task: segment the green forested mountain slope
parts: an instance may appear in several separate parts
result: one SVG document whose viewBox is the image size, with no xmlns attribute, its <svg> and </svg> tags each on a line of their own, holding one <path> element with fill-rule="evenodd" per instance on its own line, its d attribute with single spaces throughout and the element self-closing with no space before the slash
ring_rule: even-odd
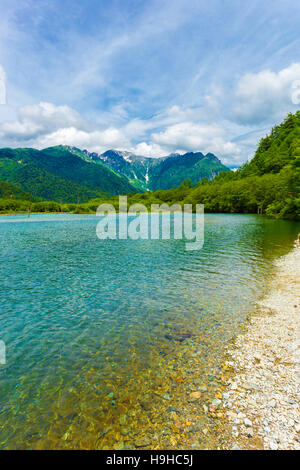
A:
<svg viewBox="0 0 300 470">
<path fill-rule="evenodd" d="M 195 184 L 205 176 L 212 180 L 219 172 L 228 170 L 214 155 L 210 154 L 205 156 L 201 153 L 191 153 L 184 155 L 174 155 L 163 158 L 148 158 L 134 155 L 128 152 L 108 151 L 101 155 L 76 148 L 67 146 L 56 146 L 40 150 L 29 148 L 22 148 L 16 149 L 6 148 L 0 149 L 0 180 L 6 181 L 12 184 L 16 184 L 23 190 L 32 194 L 35 198 L 65 202 L 85 202 L 92 198 L 151 190 L 172 188 L 179 185 L 183 180 L 189 178 Z"/>
<path fill-rule="evenodd" d="M 205 177 L 212 179 L 222 171 L 230 171 L 227 167 L 223 165 L 215 155 L 211 154 L 204 155 L 200 152 L 191 152 L 184 154 L 173 154 L 166 157 L 152 158 L 137 155 L 125 151 L 109 150 L 101 154 L 93 153 L 73 147 L 67 147 L 67 149 L 85 160 L 89 159 L 96 163 L 103 163 L 115 171 L 127 178 L 131 184 L 135 186 L 137 190 L 141 191 L 163 189 L 169 189 L 179 185 L 186 179 L 190 179 L 195 184 Z"/>
<path fill-rule="evenodd" d="M 0 198 L 3 199 L 13 199 L 22 200 L 33 201 L 34 197 L 30 194 L 24 191 L 17 186 L 4 181 L 0 181 Z"/>
<path fill-rule="evenodd" d="M 230 171 L 227 167 L 221 163 L 219 159 L 215 155 L 211 154 L 204 155 L 200 152 L 192 152 L 182 155 L 176 155 L 164 158 L 159 163 L 152 167 L 149 178 L 149 186 L 151 190 L 168 189 L 178 186 L 185 180 L 190 179 L 193 184 L 197 184 L 202 178 L 207 178 L 211 180 L 222 171 Z"/>
<path fill-rule="evenodd" d="M 30 192 L 34 197 L 50 200 L 56 200 L 66 202 L 83 202 L 95 197 L 99 197 L 105 194 L 118 194 L 134 192 L 135 188 L 129 183 L 127 179 L 117 174 L 103 164 L 97 165 L 85 161 L 81 158 L 69 152 L 63 147 L 53 147 L 40 151 L 33 149 L 0 149 L 0 180 L 6 181 L 13 184 L 17 184 L 25 191 Z"/>
<path fill-rule="evenodd" d="M 252 160 L 235 172 L 221 173 L 213 182 L 199 185 L 190 191 L 186 199 L 192 203 L 200 202 L 204 203 L 207 211 L 216 212 L 235 212 L 264 213 L 271 216 L 296 219 L 300 219 L 300 111 L 295 114 L 289 114 L 281 124 L 273 128 L 271 134 L 262 139 Z"/>
<path fill-rule="evenodd" d="M 238 174 L 240 177 L 244 177 L 252 175 L 258 175 L 260 176 L 269 173 L 277 173 L 289 165 L 294 165 L 297 167 L 296 161 L 299 160 L 300 152 L 300 110 L 295 114 L 289 114 L 285 120 L 279 125 L 274 127 L 269 135 L 262 139 L 261 140 L 257 149 L 255 155 L 251 161 L 247 163 L 238 170 Z"/>
</svg>

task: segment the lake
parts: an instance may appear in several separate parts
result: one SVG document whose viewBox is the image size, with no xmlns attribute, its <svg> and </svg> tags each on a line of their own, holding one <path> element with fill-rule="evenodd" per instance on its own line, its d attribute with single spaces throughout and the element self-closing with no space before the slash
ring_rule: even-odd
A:
<svg viewBox="0 0 300 470">
<path fill-rule="evenodd" d="M 54 214 L 25 216 L 4 216 L 0 218 L 1 261 L 0 278 L 0 339 L 6 344 L 6 365 L 0 365 L 0 449 L 129 449 L 139 447 L 163 448 L 214 447 L 215 425 L 207 415 L 206 406 L 218 391 L 225 346 L 241 331 L 249 313 L 255 308 L 255 302 L 264 292 L 267 281 L 274 269 L 273 260 L 288 252 L 300 229 L 300 223 L 274 220 L 255 215 L 205 215 L 205 241 L 202 251 L 185 251 L 185 240 L 99 240 L 96 235 L 97 216 Z M 197 403 L 189 398 L 190 393 L 202 389 L 202 398 Z M 198 436 L 203 426 L 209 430 L 199 442 Z"/>
</svg>

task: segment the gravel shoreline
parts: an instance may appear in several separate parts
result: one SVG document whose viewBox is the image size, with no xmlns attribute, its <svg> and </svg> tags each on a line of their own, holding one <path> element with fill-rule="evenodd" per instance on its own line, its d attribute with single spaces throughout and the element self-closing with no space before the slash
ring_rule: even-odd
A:
<svg viewBox="0 0 300 470">
<path fill-rule="evenodd" d="M 277 261 L 277 271 L 271 282 L 269 292 L 258 304 L 258 314 L 251 317 L 250 324 L 247 332 L 236 339 L 234 348 L 228 351 L 230 357 L 225 366 L 231 373 L 226 385 L 226 390 L 223 396 L 223 403 L 232 434 L 226 447 L 230 449 L 260 449 L 283 450 L 291 449 L 300 450 L 299 382 L 300 351 L 299 346 L 300 322 L 300 247 L 298 241 L 293 250 L 288 254 Z"/>
</svg>

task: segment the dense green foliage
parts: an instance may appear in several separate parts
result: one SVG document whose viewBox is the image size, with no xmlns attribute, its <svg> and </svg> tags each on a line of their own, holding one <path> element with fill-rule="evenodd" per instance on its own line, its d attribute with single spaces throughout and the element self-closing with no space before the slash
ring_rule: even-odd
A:
<svg viewBox="0 0 300 470">
<path fill-rule="evenodd" d="M 83 202 L 95 197 L 99 197 L 108 194 L 120 194 L 135 191 L 132 185 L 123 177 L 119 175 L 101 163 L 96 165 L 92 162 L 87 162 L 67 150 L 63 147 L 54 147 L 40 151 L 33 149 L 0 149 L 0 180 L 19 185 L 22 190 L 30 193 L 35 197 L 40 199 L 53 200 L 64 202 Z"/>
<path fill-rule="evenodd" d="M 22 213 L 27 211 L 31 204 L 31 201 L 22 200 L 18 199 L 14 199 L 8 198 L 10 199 L 1 198 L 0 201 L 0 213 L 3 214 L 10 213 L 14 213 L 19 212 L 17 213 Z"/>
<path fill-rule="evenodd" d="M 74 207 L 70 208 L 59 203 L 55 201 L 48 201 L 34 202 L 31 200 L 12 199 L 12 198 L 7 199 L 3 198 L 0 198 L 0 213 L 5 214 L 21 213 L 34 212 L 60 212 L 64 211 L 66 212 L 70 212 L 76 208 L 76 204 L 74 204 Z"/>
<path fill-rule="evenodd" d="M 4 181 L 0 181 L 0 198 L 3 199 L 18 199 L 32 201 L 34 200 L 34 197 L 30 194 L 24 191 L 17 186 Z"/>
<path fill-rule="evenodd" d="M 199 152 L 195 153 L 191 152 L 183 155 L 179 155 L 171 156 L 162 160 L 158 165 L 153 166 L 152 170 L 149 174 L 149 187 L 151 190 L 170 189 L 181 184 L 184 180 L 191 179 L 192 183 L 196 184 L 204 178 L 212 179 L 221 172 L 226 172 L 230 170 L 225 166 L 212 154 L 204 155 Z"/>
</svg>

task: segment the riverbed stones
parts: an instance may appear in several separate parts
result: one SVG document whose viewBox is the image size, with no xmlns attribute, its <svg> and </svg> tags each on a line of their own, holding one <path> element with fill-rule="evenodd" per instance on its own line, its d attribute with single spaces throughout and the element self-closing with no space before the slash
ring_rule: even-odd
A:
<svg viewBox="0 0 300 470">
<path fill-rule="evenodd" d="M 276 442 L 272 441 L 271 441 L 269 445 L 271 451 L 272 450 L 278 450 L 278 444 Z"/>
<path fill-rule="evenodd" d="M 227 390 L 223 396 L 226 418 L 232 426 L 232 440 L 226 448 L 240 447 L 247 449 L 261 448 L 275 450 L 300 450 L 299 434 L 300 430 L 300 420 L 297 407 L 298 398 L 300 353 L 299 346 L 300 316 L 294 305 L 299 305 L 300 291 L 300 248 L 298 244 L 290 253 L 277 261 L 276 274 L 270 281 L 268 293 L 258 304 L 258 309 L 256 314 L 252 316 L 246 333 L 236 338 L 235 347 L 228 352 L 230 356 L 230 364 L 234 363 L 234 369 L 230 377 L 226 379 L 227 383 Z M 241 419 L 244 413 L 245 417 Z"/>
<path fill-rule="evenodd" d="M 122 426 L 126 425 L 127 421 L 127 415 L 125 414 L 126 415 L 122 415 L 119 420 L 120 425 Z"/>
<path fill-rule="evenodd" d="M 245 418 L 244 421 L 245 426 L 248 427 L 252 427 L 252 422 L 247 418 Z"/>
<path fill-rule="evenodd" d="M 151 445 L 151 440 L 146 437 L 142 437 L 135 440 L 135 447 L 138 448 L 142 448 L 147 447 Z"/>
<path fill-rule="evenodd" d="M 186 330 L 174 330 L 170 332 L 169 331 L 166 335 L 165 333 L 165 338 L 172 341 L 174 340 L 175 341 L 182 342 L 192 337 L 193 335 L 190 331 Z"/>
<path fill-rule="evenodd" d="M 220 399 L 216 398 L 212 400 L 211 404 L 216 407 L 219 407 L 217 406 L 221 405 L 222 401 Z"/>
<path fill-rule="evenodd" d="M 201 392 L 194 392 L 190 393 L 190 399 L 193 400 L 198 400 L 200 399 L 202 395 Z"/>
</svg>

